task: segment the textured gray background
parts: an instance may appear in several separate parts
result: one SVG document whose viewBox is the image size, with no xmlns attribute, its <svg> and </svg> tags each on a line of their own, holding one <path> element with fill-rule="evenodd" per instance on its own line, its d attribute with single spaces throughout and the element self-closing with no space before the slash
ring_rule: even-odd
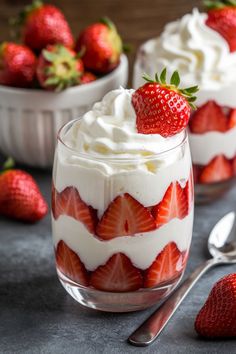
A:
<svg viewBox="0 0 236 354">
<path fill-rule="evenodd" d="M 0 344 L 0 352 L 12 354 L 17 353 L 31 354 L 44 353 L 81 353 L 85 354 L 94 353 L 164 353 L 169 354 L 186 353 L 227 354 L 236 353 L 236 344 L 234 340 L 224 341 L 205 341 L 198 338 L 193 327 L 195 316 L 202 305 L 214 282 L 224 275 L 236 271 L 236 266 L 223 266 L 212 270 L 197 284 L 168 325 L 160 337 L 152 346 L 144 348 L 133 347 L 126 342 L 127 337 L 155 308 L 140 312 L 125 314 L 108 314 L 86 309 L 77 304 L 64 290 L 57 279 L 54 264 L 53 250 L 51 238 L 50 218 L 49 215 L 36 225 L 26 225 L 1 218 L 0 223 Z M 186 274 L 193 270 L 196 266 L 207 258 L 206 243 L 208 233 L 217 220 L 227 212 L 235 209 L 236 199 L 236 187 L 221 200 L 209 205 L 196 208 L 194 230 L 191 252 Z M 48 201 L 50 197 L 50 173 L 35 171 L 33 173 Z"/>
</svg>

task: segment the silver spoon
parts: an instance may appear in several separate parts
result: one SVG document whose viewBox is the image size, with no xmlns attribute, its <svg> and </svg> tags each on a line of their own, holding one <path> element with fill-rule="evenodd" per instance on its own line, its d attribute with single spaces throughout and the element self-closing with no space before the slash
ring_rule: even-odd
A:
<svg viewBox="0 0 236 354">
<path fill-rule="evenodd" d="M 192 288 L 204 273 L 214 266 L 222 264 L 231 264 L 236 263 L 236 215 L 234 212 L 230 212 L 221 219 L 219 220 L 210 233 L 208 241 L 208 249 L 212 257 L 203 264 L 198 267 L 166 301 L 128 338 L 130 343 L 136 346 L 149 346 L 159 335 L 177 309 Z"/>
</svg>

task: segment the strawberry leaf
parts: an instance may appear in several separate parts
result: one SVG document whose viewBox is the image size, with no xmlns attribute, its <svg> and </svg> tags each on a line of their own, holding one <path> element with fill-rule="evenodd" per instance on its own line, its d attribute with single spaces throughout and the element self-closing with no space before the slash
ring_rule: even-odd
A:
<svg viewBox="0 0 236 354">
<path fill-rule="evenodd" d="M 55 77 L 49 77 L 45 82 L 46 85 L 48 86 L 52 85 L 56 85 L 59 84 L 60 80 L 59 77 L 53 76 Z"/>
<path fill-rule="evenodd" d="M 154 83 L 154 81 L 148 74 L 144 73 L 142 77 L 145 81 L 152 83 Z"/>
<path fill-rule="evenodd" d="M 172 74 L 171 78 L 170 83 L 175 86 L 178 87 L 180 83 L 180 77 L 178 71 L 176 71 Z"/>
<path fill-rule="evenodd" d="M 167 70 L 165 67 L 161 73 L 160 77 L 160 81 L 164 86 L 166 83 L 166 78 Z"/>
<path fill-rule="evenodd" d="M 48 62 L 52 62 L 57 58 L 57 54 L 55 53 L 50 52 L 46 50 L 43 50 L 43 56 Z"/>
<path fill-rule="evenodd" d="M 205 0 L 204 3 L 208 10 L 214 9 L 218 9 L 223 8 L 229 6 L 236 6 L 236 0 Z"/>
</svg>

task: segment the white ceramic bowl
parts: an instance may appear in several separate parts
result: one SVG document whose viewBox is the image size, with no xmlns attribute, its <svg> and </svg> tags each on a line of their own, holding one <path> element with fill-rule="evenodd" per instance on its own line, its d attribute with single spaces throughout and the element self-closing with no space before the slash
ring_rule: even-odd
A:
<svg viewBox="0 0 236 354">
<path fill-rule="evenodd" d="M 126 86 L 128 77 L 128 61 L 126 56 L 122 54 L 119 66 L 113 71 L 104 77 L 94 82 L 87 84 L 70 88 L 60 93 L 49 92 L 41 90 L 12 88 L 4 86 L 0 86 L 0 150 L 4 155 L 13 157 L 17 162 L 36 167 L 52 167 L 56 136 L 59 128 L 70 120 L 80 116 L 91 108 L 95 102 L 100 100 L 107 92 L 120 86 Z"/>
</svg>

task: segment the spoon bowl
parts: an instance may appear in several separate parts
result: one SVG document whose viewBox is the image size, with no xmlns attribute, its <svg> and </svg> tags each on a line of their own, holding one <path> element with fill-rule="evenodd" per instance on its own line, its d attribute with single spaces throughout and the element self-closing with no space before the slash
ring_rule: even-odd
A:
<svg viewBox="0 0 236 354">
<path fill-rule="evenodd" d="M 211 232 L 209 236 L 208 243 L 208 248 L 209 252 L 212 256 L 216 260 L 221 263 L 236 263 L 236 216 L 235 212 L 230 212 L 220 219 L 214 227 Z"/>
</svg>

